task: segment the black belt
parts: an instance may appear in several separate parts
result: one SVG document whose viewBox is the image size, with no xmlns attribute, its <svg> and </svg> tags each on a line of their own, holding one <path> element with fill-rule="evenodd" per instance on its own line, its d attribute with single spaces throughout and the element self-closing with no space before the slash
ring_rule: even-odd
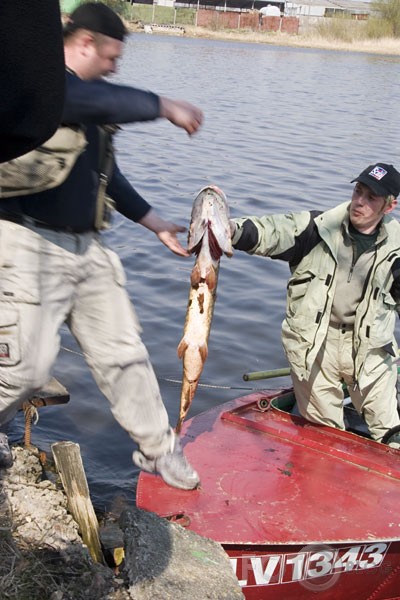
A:
<svg viewBox="0 0 400 600">
<path fill-rule="evenodd" d="M 330 322 L 329 325 L 331 327 L 338 330 L 342 330 L 342 332 L 347 331 L 352 331 L 354 328 L 355 327 L 351 324 L 338 323 L 334 322 Z"/>
<path fill-rule="evenodd" d="M 78 231 L 70 226 L 55 226 L 33 218 L 27 215 L 22 214 L 2 213 L 0 211 L 0 220 L 6 220 L 18 224 L 25 226 L 32 226 L 56 232 L 71 233 L 86 233 L 89 231 L 93 231 L 93 229 L 89 229 L 83 230 Z"/>
</svg>

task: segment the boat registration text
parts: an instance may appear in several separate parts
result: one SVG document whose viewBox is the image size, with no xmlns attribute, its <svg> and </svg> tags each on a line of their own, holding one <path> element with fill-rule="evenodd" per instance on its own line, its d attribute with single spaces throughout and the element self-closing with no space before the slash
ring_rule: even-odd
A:
<svg viewBox="0 0 400 600">
<path fill-rule="evenodd" d="M 269 554 L 253 556 L 239 556 L 230 558 L 232 568 L 242 587 L 255 585 L 260 586 L 298 582 L 357 570 L 361 571 L 377 568 L 381 566 L 390 544 L 382 542 L 368 544 L 348 546 L 339 548 L 327 545 L 317 546 L 306 546 L 296 553 L 280 554 Z"/>
</svg>

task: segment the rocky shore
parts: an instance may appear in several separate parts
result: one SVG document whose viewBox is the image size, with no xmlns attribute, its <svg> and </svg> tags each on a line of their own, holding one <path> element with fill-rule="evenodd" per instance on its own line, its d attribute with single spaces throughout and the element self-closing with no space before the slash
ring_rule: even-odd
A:
<svg viewBox="0 0 400 600">
<path fill-rule="evenodd" d="M 230 566 L 228 557 L 220 545 L 145 511 L 132 507 L 122 513 L 117 520 L 106 520 L 99 529 L 104 551 L 104 563 L 93 561 L 79 534 L 78 526 L 68 511 L 66 496 L 54 477 L 48 478 L 39 452 L 21 447 L 13 447 L 14 465 L 10 470 L 0 472 L 0 600 L 188 600 L 196 589 L 196 598 L 222 600 L 239 600 L 244 598 L 237 580 Z"/>
</svg>

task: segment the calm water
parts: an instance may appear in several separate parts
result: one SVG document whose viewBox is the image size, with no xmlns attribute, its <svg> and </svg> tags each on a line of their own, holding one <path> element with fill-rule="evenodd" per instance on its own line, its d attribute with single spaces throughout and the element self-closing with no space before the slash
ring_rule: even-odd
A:
<svg viewBox="0 0 400 600">
<path fill-rule="evenodd" d="M 352 185 L 348 182 L 369 164 L 379 160 L 400 166 L 399 105 L 400 89 L 399 74 L 400 58 L 369 55 L 133 34 L 128 42 L 117 80 L 173 97 L 184 98 L 201 106 L 206 116 L 203 130 L 192 138 L 166 122 L 126 125 L 117 138 L 118 162 L 130 180 L 164 217 L 188 226 L 193 198 L 201 187 L 214 182 L 226 192 L 233 216 L 315 208 L 326 209 L 350 198 Z M 217 301 L 209 344 L 209 355 L 190 415 L 263 386 L 263 382 L 244 383 L 242 375 L 246 372 L 287 366 L 280 342 L 280 325 L 284 312 L 287 265 L 237 252 L 231 259 L 222 258 Z M 128 289 L 143 326 L 143 337 L 150 354 L 173 426 L 179 409 L 181 364 L 175 353 L 184 325 L 192 260 L 175 257 L 149 232 L 117 215 L 107 241 L 120 255 L 127 271 Z M 104 509 L 123 494 L 132 503 L 137 472 L 131 463 L 132 441 L 114 421 L 106 401 L 99 392 L 66 327 L 62 332 L 62 348 L 53 374 L 69 389 L 72 398 L 67 406 L 42 409 L 39 422 L 33 431 L 33 443 L 47 450 L 53 441 L 68 439 L 79 442 L 95 505 Z M 276 387 L 288 380 L 273 380 L 263 387 Z"/>
</svg>

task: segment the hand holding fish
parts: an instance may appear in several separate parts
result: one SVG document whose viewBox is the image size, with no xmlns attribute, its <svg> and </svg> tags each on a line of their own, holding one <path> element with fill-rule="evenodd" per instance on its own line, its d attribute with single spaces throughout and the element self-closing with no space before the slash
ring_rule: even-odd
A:
<svg viewBox="0 0 400 600">
<path fill-rule="evenodd" d="M 191 274 L 191 284 L 183 337 L 178 346 L 178 357 L 183 359 L 183 374 L 179 420 L 176 427 L 176 432 L 180 431 L 182 423 L 189 409 L 195 394 L 203 367 L 208 355 L 208 341 L 215 302 L 220 258 L 224 252 L 227 256 L 232 256 L 232 249 L 229 219 L 229 210 L 224 193 L 215 186 L 209 186 L 202 189 L 197 196 L 193 204 L 188 242 L 188 252 L 196 254 L 197 258 Z"/>
<path fill-rule="evenodd" d="M 186 231 L 186 227 L 167 221 L 158 216 L 154 209 L 152 209 L 138 222 L 151 231 L 155 233 L 162 243 L 167 247 L 175 254 L 186 257 L 190 255 L 188 251 L 182 246 L 177 237 L 177 233 L 182 233 Z"/>
</svg>

